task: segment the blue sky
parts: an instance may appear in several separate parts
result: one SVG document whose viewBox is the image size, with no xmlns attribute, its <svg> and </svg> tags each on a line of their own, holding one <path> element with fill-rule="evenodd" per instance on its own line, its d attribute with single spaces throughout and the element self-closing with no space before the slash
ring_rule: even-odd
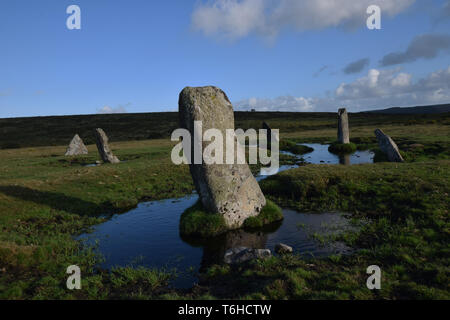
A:
<svg viewBox="0 0 450 320">
<path fill-rule="evenodd" d="M 177 111 L 178 93 L 186 86 L 216 85 L 226 92 L 237 110 L 333 111 L 342 105 L 353 111 L 399 106 L 441 103 L 450 103 L 450 1 L 389 0 L 355 1 L 307 0 L 216 0 L 212 1 L 80 0 L 41 0 L 37 1 L 1 0 L 0 5 L 0 117 L 88 114 L 103 112 L 144 112 Z M 365 9 L 370 4 L 379 4 L 382 10 L 382 30 L 367 30 Z M 66 26 L 66 8 L 73 3 L 81 7 L 81 30 L 68 30 Z M 350 63 L 355 63 L 350 74 L 343 71 Z M 382 58 L 393 53 L 395 59 L 386 59 Z"/>
</svg>

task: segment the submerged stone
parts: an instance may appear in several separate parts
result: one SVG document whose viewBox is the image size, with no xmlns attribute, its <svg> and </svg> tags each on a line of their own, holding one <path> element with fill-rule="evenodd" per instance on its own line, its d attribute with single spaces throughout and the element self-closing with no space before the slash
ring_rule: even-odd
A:
<svg viewBox="0 0 450 320">
<path fill-rule="evenodd" d="M 224 262 L 228 264 L 237 264 L 244 263 L 251 260 L 270 258 L 272 254 L 269 249 L 255 249 L 244 247 L 238 247 L 227 250 L 224 257 Z"/>
<path fill-rule="evenodd" d="M 279 254 L 288 254 L 293 252 L 293 248 L 285 244 L 281 243 L 280 243 L 275 246 L 275 252 Z"/>
<path fill-rule="evenodd" d="M 201 164 L 190 161 L 190 171 L 197 191 L 204 208 L 209 212 L 223 215 L 227 229 L 239 229 L 247 218 L 258 215 L 266 203 L 265 198 L 247 163 L 243 164 L 225 164 L 225 149 L 223 157 L 223 164 L 206 164 L 203 160 Z M 195 145 L 194 134 L 194 122 L 201 121 L 203 130 L 216 129 L 222 133 L 223 141 L 214 141 L 214 143 L 221 143 L 225 146 L 226 129 L 235 130 L 233 107 L 225 93 L 217 87 L 207 86 L 209 87 L 187 87 L 180 93 L 179 102 L 179 108 L 180 126 L 191 133 L 191 156 L 200 147 Z M 202 156 L 205 148 L 209 146 L 212 142 L 202 140 L 200 148 Z M 234 144 L 236 148 L 242 147 L 234 136 Z M 237 152 L 234 152 L 236 158 Z"/>
</svg>

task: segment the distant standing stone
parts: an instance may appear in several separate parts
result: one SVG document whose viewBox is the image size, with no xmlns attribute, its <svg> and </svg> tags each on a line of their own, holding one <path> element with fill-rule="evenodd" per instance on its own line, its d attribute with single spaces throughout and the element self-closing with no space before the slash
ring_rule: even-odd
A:
<svg viewBox="0 0 450 320">
<path fill-rule="evenodd" d="M 348 116 L 347 112 L 345 108 L 343 108 L 338 110 L 338 139 L 339 143 L 344 144 L 350 144 L 349 127 Z"/>
<path fill-rule="evenodd" d="M 250 170 L 248 164 L 206 164 L 203 160 L 202 164 L 194 164 L 191 160 L 190 171 L 196 188 L 204 208 L 213 213 L 223 214 L 228 229 L 236 229 L 241 227 L 247 218 L 258 215 L 266 203 L 265 197 Z M 187 87 L 180 93 L 179 102 L 179 108 L 180 126 L 188 130 L 191 135 L 191 150 L 192 160 L 194 159 L 194 121 L 202 121 L 203 132 L 213 128 L 219 130 L 223 136 L 222 145 L 226 146 L 226 129 L 235 130 L 233 108 L 226 94 L 220 88 L 209 86 L 207 87 Z M 202 141 L 201 149 L 202 155 L 204 150 L 211 142 Z M 235 136 L 234 142 L 235 150 L 239 147 Z M 223 163 L 225 163 L 226 150 L 224 150 Z"/>
<path fill-rule="evenodd" d="M 293 252 L 293 248 L 285 244 L 281 243 L 280 243 L 275 246 L 275 252 L 279 254 L 288 254 Z"/>
<path fill-rule="evenodd" d="M 95 131 L 96 141 L 97 147 L 100 155 L 104 163 L 119 163 L 120 161 L 112 152 L 109 145 L 109 140 L 107 136 L 104 131 L 100 128 L 97 128 Z"/>
<path fill-rule="evenodd" d="M 384 133 L 381 129 L 375 129 L 375 134 L 379 143 L 379 146 L 382 152 L 384 152 L 387 156 L 388 160 L 391 162 L 404 162 L 404 160 L 400 153 L 398 147 L 391 137 L 385 134 Z"/>
<path fill-rule="evenodd" d="M 273 255 L 269 249 L 253 249 L 245 247 L 236 247 L 238 248 L 233 248 L 226 251 L 224 258 L 224 262 L 228 264 L 237 264 L 244 263 L 251 260 L 270 258 Z"/>
<path fill-rule="evenodd" d="M 88 151 L 82 140 L 79 136 L 80 135 L 76 134 L 71 141 L 69 145 L 65 154 L 65 156 L 85 155 L 88 154 Z"/>
<path fill-rule="evenodd" d="M 273 132 L 270 126 L 264 121 L 262 125 L 262 129 L 268 130 L 267 131 L 267 147 L 270 148 L 271 148 L 271 144 L 272 138 L 273 137 L 275 141 L 279 141 L 279 139 L 278 135 L 275 134 L 275 132 Z"/>
</svg>

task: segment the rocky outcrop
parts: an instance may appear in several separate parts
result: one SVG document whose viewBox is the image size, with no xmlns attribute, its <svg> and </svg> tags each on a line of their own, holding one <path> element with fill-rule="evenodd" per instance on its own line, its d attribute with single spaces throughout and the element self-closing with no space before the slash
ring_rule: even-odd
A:
<svg viewBox="0 0 450 320">
<path fill-rule="evenodd" d="M 65 154 L 65 156 L 88 155 L 88 151 L 82 140 L 79 136 L 80 135 L 76 134 L 71 141 L 69 145 Z"/>
<path fill-rule="evenodd" d="M 343 108 L 338 110 L 338 142 L 342 144 L 349 144 L 350 142 L 349 127 L 348 116 L 347 112 L 345 108 Z"/>
<path fill-rule="evenodd" d="M 223 135 L 223 143 L 225 147 L 226 135 L 226 129 L 234 129 L 234 117 L 233 108 L 227 96 L 221 89 L 210 86 L 208 87 L 187 87 L 180 93 L 179 102 L 179 108 L 180 126 L 188 130 L 191 135 L 191 152 L 190 171 L 196 188 L 204 208 L 209 212 L 223 214 L 228 229 L 236 229 L 241 227 L 247 218 L 258 215 L 266 203 L 265 197 L 250 170 L 248 164 L 236 164 L 236 158 L 233 164 L 226 164 L 225 157 L 226 151 L 224 146 L 223 164 L 206 164 L 203 160 L 201 164 L 194 164 L 194 151 L 203 154 L 204 149 L 212 142 L 202 140 L 201 145 L 194 138 L 194 121 L 201 121 L 203 132 L 209 129 L 218 129 Z M 235 136 L 234 143 L 236 148 L 242 147 L 237 141 Z"/>
<path fill-rule="evenodd" d="M 95 131 L 96 143 L 99 153 L 103 162 L 115 164 L 120 162 L 120 160 L 113 154 L 109 145 L 109 140 L 107 136 L 104 131 L 100 128 L 97 128 Z"/>
<path fill-rule="evenodd" d="M 239 264 L 258 259 L 263 259 L 271 257 L 271 251 L 268 249 L 255 249 L 243 247 L 233 248 L 228 250 L 225 254 L 224 258 L 224 262 L 228 264 Z"/>
<path fill-rule="evenodd" d="M 275 252 L 279 254 L 289 254 L 293 252 L 293 248 L 285 244 L 281 243 L 280 243 L 275 246 Z"/>
<path fill-rule="evenodd" d="M 385 134 L 384 133 L 381 129 L 375 129 L 375 134 L 379 143 L 379 146 L 382 152 L 386 154 L 387 157 L 390 162 L 404 162 L 404 160 L 398 148 L 398 147 L 391 137 Z"/>
</svg>

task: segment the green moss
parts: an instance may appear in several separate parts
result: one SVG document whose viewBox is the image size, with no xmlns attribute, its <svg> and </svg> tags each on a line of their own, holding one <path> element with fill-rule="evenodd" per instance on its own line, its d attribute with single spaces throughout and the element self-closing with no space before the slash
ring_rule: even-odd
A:
<svg viewBox="0 0 450 320">
<path fill-rule="evenodd" d="M 314 151 L 314 149 L 310 147 L 302 145 L 300 145 L 293 141 L 284 139 L 280 141 L 280 147 L 279 145 L 280 150 L 290 152 L 294 154 L 301 155 Z"/>
<path fill-rule="evenodd" d="M 333 142 L 329 147 L 329 152 L 337 154 L 347 154 L 355 152 L 357 150 L 357 146 L 353 143 L 346 144 L 342 144 L 337 142 Z"/>
<path fill-rule="evenodd" d="M 266 202 L 266 206 L 264 206 L 261 212 L 258 216 L 252 217 L 245 220 L 244 225 L 245 228 L 260 228 L 266 225 L 283 219 L 283 216 L 281 208 L 271 201 L 267 199 Z"/>
<path fill-rule="evenodd" d="M 186 210 L 182 215 L 180 219 L 180 233 L 184 235 L 190 236 L 211 237 L 218 235 L 227 231 L 227 229 L 223 215 L 211 213 L 204 210 L 202 203 L 201 203 L 200 199 L 196 204 Z"/>
</svg>

